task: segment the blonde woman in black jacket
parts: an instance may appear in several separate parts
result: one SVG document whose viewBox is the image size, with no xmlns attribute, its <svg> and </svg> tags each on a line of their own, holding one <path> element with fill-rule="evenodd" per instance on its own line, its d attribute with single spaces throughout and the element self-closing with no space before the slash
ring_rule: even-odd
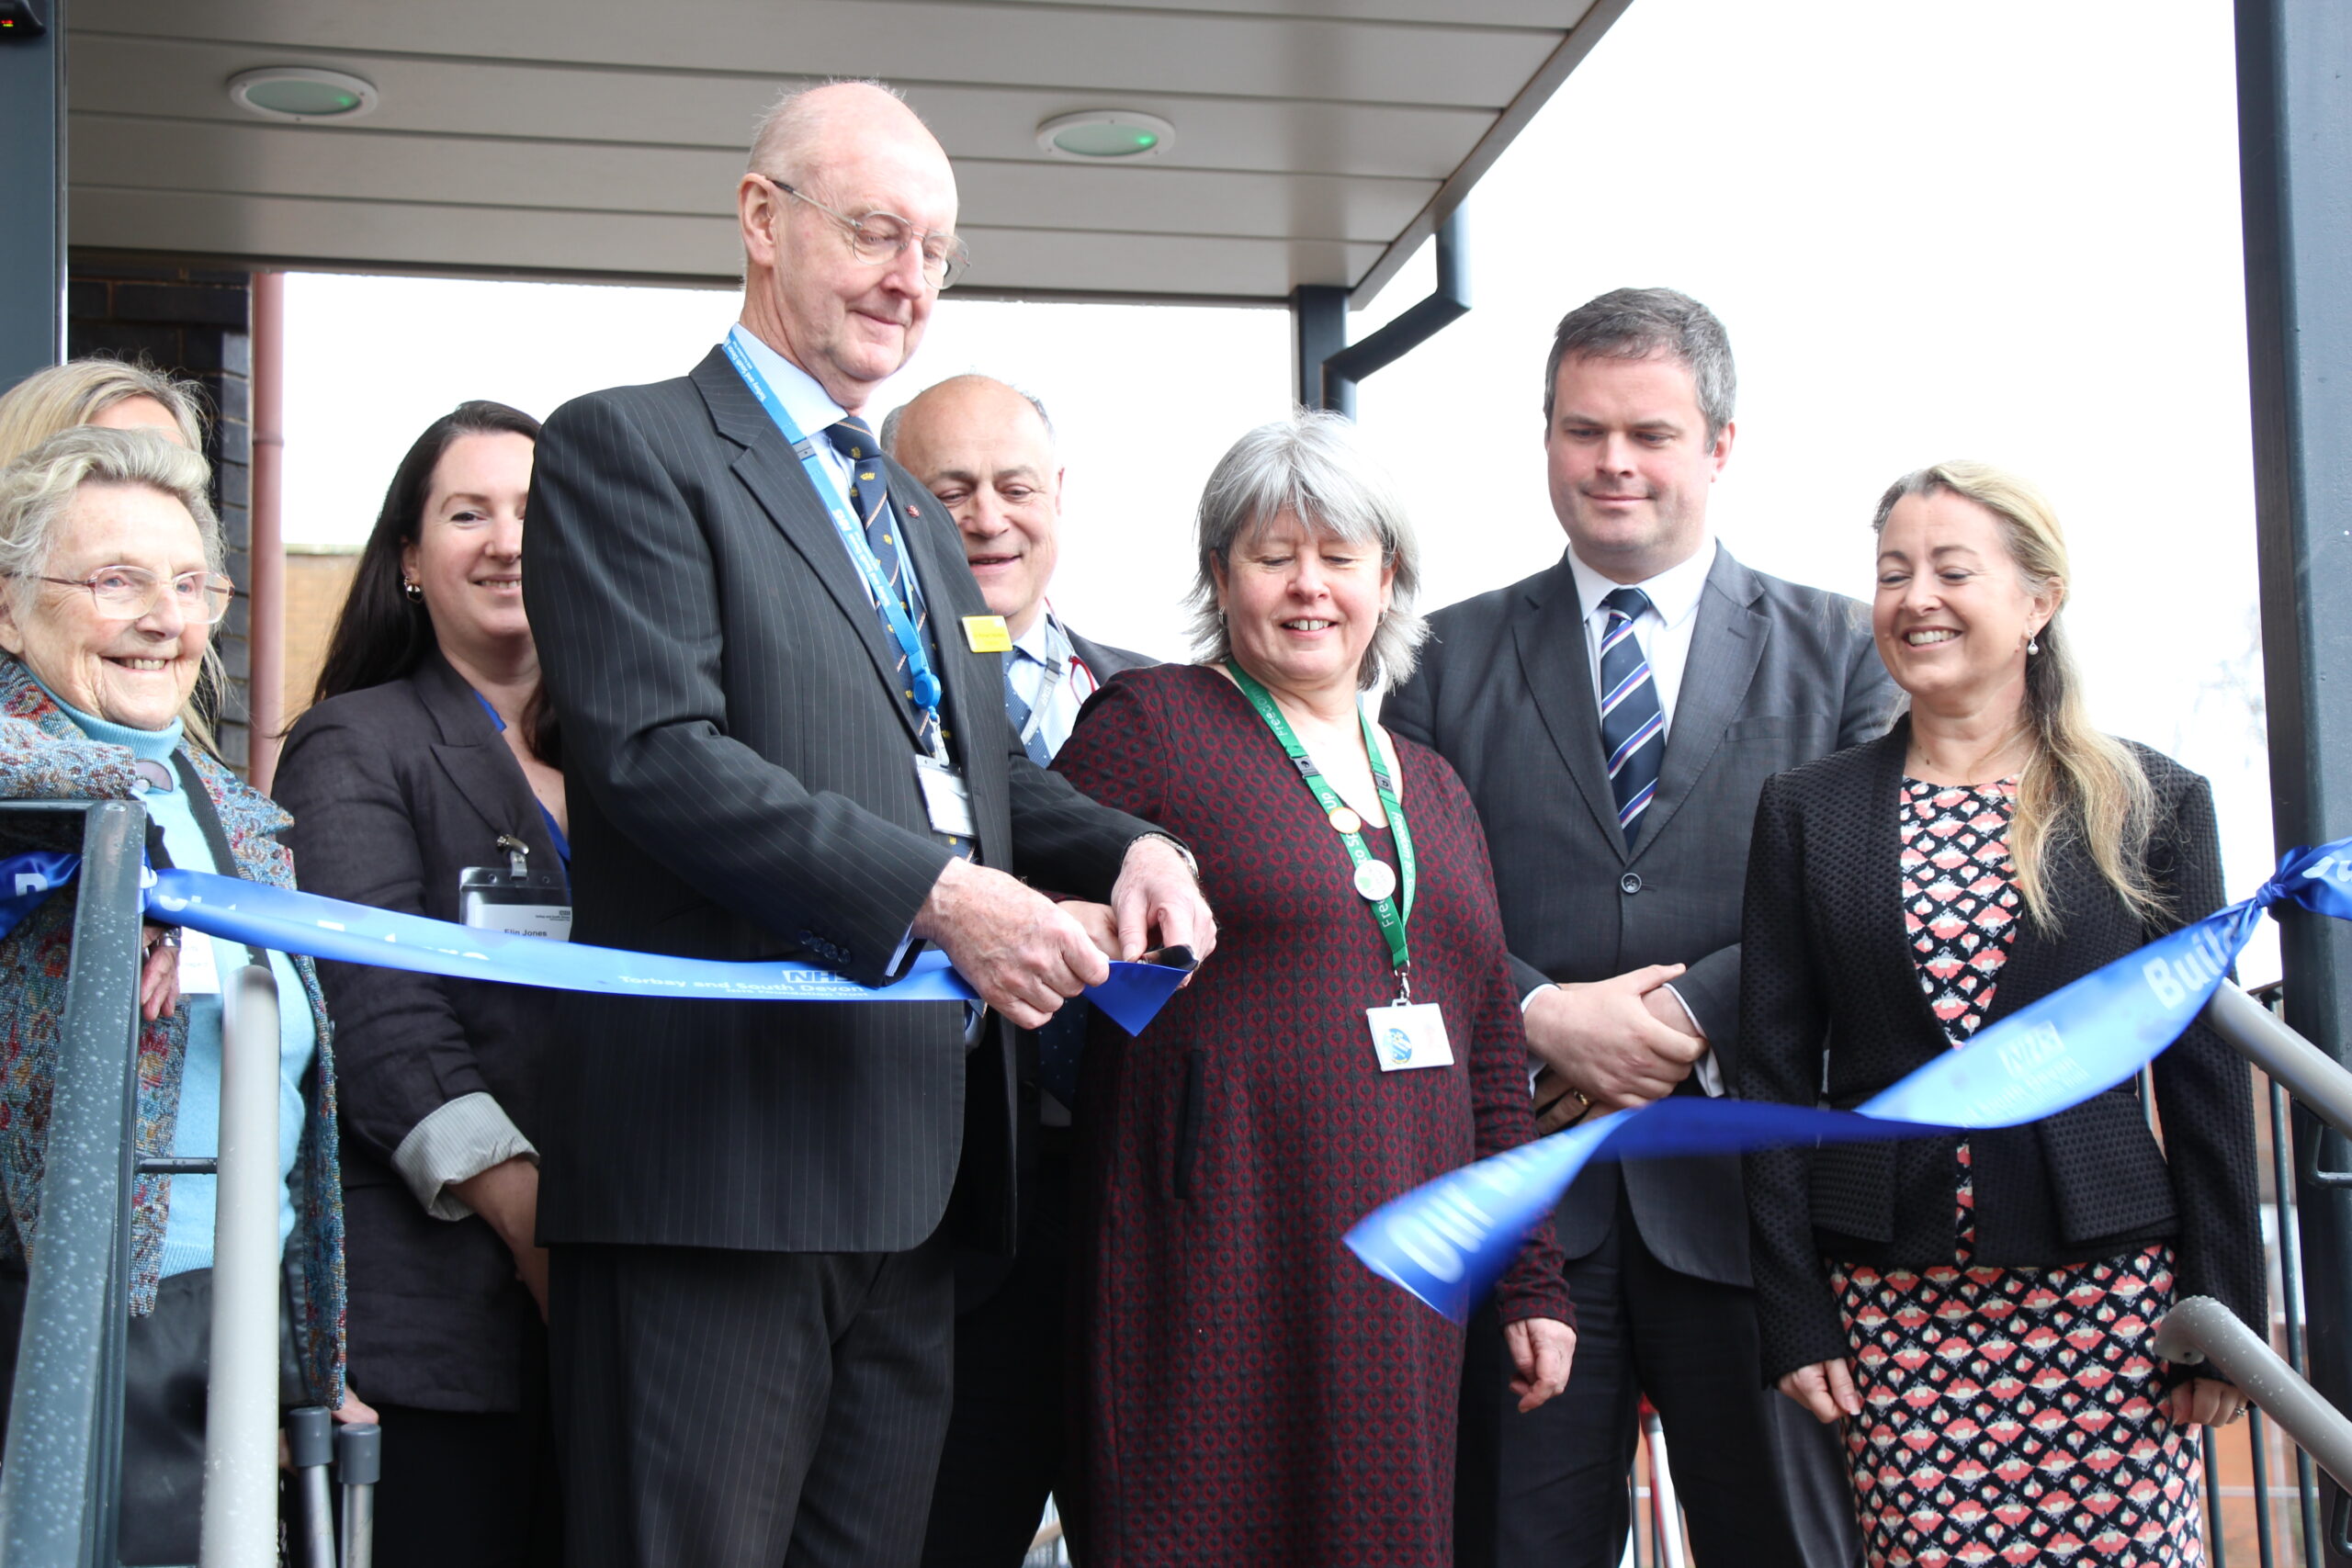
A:
<svg viewBox="0 0 2352 1568">
<path fill-rule="evenodd" d="M 1766 1375 L 1825 1422 L 1842 1421 L 1870 1562 L 2069 1562 L 2080 1551 L 2151 1565 L 2202 1562 L 2197 1424 L 2236 1419 L 2245 1397 L 2224 1382 L 2173 1376 L 2150 1349 L 2153 1327 L 2178 1295 L 2212 1294 L 2257 1326 L 2266 1323 L 2249 1072 L 2201 1023 L 2154 1063 L 2161 1148 L 2133 1082 L 2037 1123 L 1970 1135 L 1750 1155 L 1747 1169 Z M 2221 905 L 2222 876 L 2207 782 L 2152 750 L 2102 735 L 2087 724 L 2059 614 L 2069 588 L 2064 540 L 2049 504 L 2028 484 L 1982 464 L 1953 462 L 1898 480 L 1880 503 L 1873 638 L 1913 709 L 1886 737 L 1768 781 L 1760 800 L 1746 890 L 1740 1093 L 1757 1100 L 1849 1108 L 2015 1010 Z"/>
</svg>

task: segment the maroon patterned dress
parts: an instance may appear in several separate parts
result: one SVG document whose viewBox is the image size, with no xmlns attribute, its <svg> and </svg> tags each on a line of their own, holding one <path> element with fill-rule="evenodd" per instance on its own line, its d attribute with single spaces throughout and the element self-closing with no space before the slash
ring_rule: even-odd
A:
<svg viewBox="0 0 2352 1568">
<path fill-rule="evenodd" d="M 1093 798 L 1166 827 L 1194 850 L 1219 928 L 1217 952 L 1141 1037 L 1130 1040 L 1098 1019 L 1081 1068 L 1073 1248 L 1079 1483 L 1069 1502 L 1073 1544 L 1088 1568 L 1424 1567 L 1451 1562 L 1453 1467 L 1462 1331 L 1359 1263 L 1340 1237 L 1365 1213 L 1430 1178 L 1531 1136 L 1523 1038 L 1479 822 L 1459 780 L 1434 752 L 1396 742 L 1419 882 L 1408 928 L 1414 999 L 1441 1006 L 1456 1065 L 1393 1074 L 1378 1071 L 1363 1010 L 1394 999 L 1389 954 L 1366 903 L 1352 891 L 1346 850 L 1276 741 L 1233 684 L 1211 668 L 1166 666 L 1120 675 L 1090 703 L 1055 766 Z M 1569 1316 L 1548 1222 L 1498 1292 L 1504 1320 Z M 1395 867 L 1391 834 L 1367 829 L 1367 848 Z"/>
<path fill-rule="evenodd" d="M 1913 1270 L 1832 1261 L 1831 1279 L 1854 1357 L 1864 1416 L 1845 1423 L 1850 1470 L 1871 1565 L 2127 1564 L 2168 1568 L 2202 1563 L 2199 1448 L 2162 1413 L 2165 1384 L 2149 1343 L 2173 1296 L 2173 1251 L 2166 1244 L 2102 1261 L 2048 1269 L 1974 1268 L 1973 1198 L 1967 1143 L 1957 1153 L 1954 1265 Z M 2006 846 L 2014 781 L 1985 790 L 1904 781 L 1902 874 L 1905 924 L 1923 990 L 1955 1049 L 1975 1032 L 1990 1006 L 2019 908 Z"/>
</svg>

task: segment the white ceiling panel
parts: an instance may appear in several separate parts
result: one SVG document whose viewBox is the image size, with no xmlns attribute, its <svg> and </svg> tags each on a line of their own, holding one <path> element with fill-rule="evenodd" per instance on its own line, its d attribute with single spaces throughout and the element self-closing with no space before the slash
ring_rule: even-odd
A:
<svg viewBox="0 0 2352 1568">
<path fill-rule="evenodd" d="M 75 119 L 74 148 L 82 188 L 133 188 L 473 206 L 623 211 L 727 219 L 742 161 L 740 152 L 401 135 L 217 122 L 159 123 L 151 119 L 85 114 Z M 1436 181 L 1354 179 L 1173 169 L 1122 170 L 966 160 L 957 168 L 964 209 L 978 216 L 963 227 L 1065 227 L 1142 234 L 1198 233 L 1342 240 L 1384 245 L 1436 191 Z M 322 135 L 335 139 L 334 160 L 319 157 L 313 142 Z"/>
<path fill-rule="evenodd" d="M 738 270 L 730 197 L 755 118 L 782 88 L 830 75 L 874 75 L 900 85 L 956 160 L 975 287 L 994 292 L 1278 300 L 1307 282 L 1374 289 L 1460 197 L 1629 0 L 677 0 L 658 9 L 605 0 L 78 0 L 69 12 L 71 243 L 84 248 L 170 254 L 243 264 L 719 282 Z M 373 114 L 345 125 L 266 123 L 228 100 L 224 83 L 238 70 L 309 63 L 362 75 L 380 95 Z M 1054 115 L 1093 107 L 1144 110 L 1178 127 L 1166 156 L 1121 167 L 1048 157 L 1035 145 L 1035 126 Z"/>
<path fill-rule="evenodd" d="M 1418 23 L 1335 21 L 1286 15 L 961 3 L 948 0 L 698 0 L 651 9 L 622 0 L 411 0 L 367 6 L 319 0 L 85 0 L 70 14 L 75 27 L 90 31 L 319 48 L 698 70 L 722 62 L 728 70 L 790 76 L 879 75 L 901 84 L 947 82 L 1476 106 L 1498 111 L 1558 44 L 1563 29 L 1473 28 L 1439 18 Z"/>
<path fill-rule="evenodd" d="M 81 112 L 222 121 L 309 139 L 404 131 L 484 138 L 549 140 L 724 150 L 739 163 L 759 117 L 787 83 L 767 75 L 630 72 L 503 62 L 444 62 L 350 52 L 302 51 L 298 61 L 357 73 L 383 95 L 379 109 L 349 126 L 267 124 L 233 106 L 224 89 L 230 75 L 257 64 L 281 62 L 276 52 L 242 46 L 101 36 L 75 40 L 71 59 L 73 107 Z M 1179 128 L 1173 153 L 1133 167 L 1141 171 L 1180 167 L 1443 179 L 1496 117 L 1483 109 L 1123 95 L 1120 106 L 1159 114 Z M 955 157 L 1023 160 L 1077 174 L 1086 166 L 1043 155 L 1035 144 L 1035 127 L 1053 116 L 1098 104 L 1080 93 L 926 84 L 905 91 Z"/>
</svg>

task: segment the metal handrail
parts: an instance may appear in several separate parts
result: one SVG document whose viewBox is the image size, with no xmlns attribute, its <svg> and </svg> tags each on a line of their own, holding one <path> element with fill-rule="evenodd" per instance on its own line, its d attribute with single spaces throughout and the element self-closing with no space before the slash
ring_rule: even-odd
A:
<svg viewBox="0 0 2352 1568">
<path fill-rule="evenodd" d="M 2341 1486 L 2352 1489 L 2352 1419 L 2337 1410 L 2227 1306 L 2211 1297 L 2194 1296 L 2177 1303 L 2157 1327 L 2154 1344 L 2156 1355 L 2177 1365 L 2210 1365 L 2267 1414 Z"/>
<path fill-rule="evenodd" d="M 2226 1041 L 2293 1096 L 2298 1103 L 2346 1136 L 2352 1136 L 2352 1073 L 2233 984 L 2223 981 L 2206 1008 L 2204 1019 Z"/>
<path fill-rule="evenodd" d="M 277 1453 L 279 1327 L 279 995 L 267 964 L 247 964 L 228 977 L 223 993 L 221 1082 L 201 1545 L 201 1568 L 274 1568 L 277 1559 Z"/>
<path fill-rule="evenodd" d="M 2344 1490 L 2352 1493 L 2352 1420 L 2336 1409 L 2229 1308 L 2211 1297 L 2196 1296 L 2178 1302 L 2158 1325 L 2153 1344 L 2156 1354 L 2170 1363 L 2192 1366 L 2207 1363 L 2241 1392 Z M 2352 1511 L 2339 1506 L 2332 1530 L 2335 1551 L 2352 1552 Z"/>
<path fill-rule="evenodd" d="M 2324 1540 L 2339 1555 L 2352 1556 L 2352 1489 L 2340 1464 L 2352 1461 L 2352 1423 L 2322 1398 L 2302 1377 L 2304 1349 L 2298 1302 L 2297 1245 L 2282 1209 L 2281 1265 L 2289 1357 L 2282 1360 L 2260 1336 L 2211 1299 L 2195 1298 L 2174 1310 L 2198 1303 L 2201 1309 L 2182 1321 L 2176 1340 L 2166 1341 L 2161 1325 L 2156 1348 L 2168 1360 L 2194 1360 L 2207 1347 L 2191 1337 L 2214 1313 L 2228 1322 L 2213 1331 L 2230 1336 L 2241 1359 L 2258 1350 L 2251 1375 L 2269 1375 L 2275 1368 L 2272 1387 L 2301 1392 L 2324 1418 L 2319 1437 L 2337 1443 L 2335 1463 L 2309 1440 L 2289 1413 L 2270 1412 L 2298 1450 L 2299 1500 L 2307 1560 L 2317 1564 L 2322 1540 L 2313 1461 L 2337 1482 L 2339 1489 Z M 2352 1137 L 2352 1072 L 2302 1036 L 2261 1000 L 2224 980 L 2201 1016 L 2222 1038 L 2267 1076 L 2271 1099 L 2274 1168 L 2281 1206 L 2290 1203 L 2284 1107 L 2290 1097 L 2322 1123 L 2304 1156 L 2305 1175 L 2324 1186 L 2341 1183 L 2343 1174 L 2320 1169 L 2317 1154 L 2329 1128 Z M 2217 1352 L 2214 1363 L 2248 1395 L 2257 1414 L 2269 1407 Z M 2267 1539 L 2261 1549 L 2266 1565 L 2271 1559 Z M 2268 1536 L 2266 1508 L 2262 1534 Z"/>
<path fill-rule="evenodd" d="M 45 1149 L 40 1237 L 28 1261 L 27 1298 L 0 1476 L 0 1556 L 13 1568 L 116 1568 L 120 1506 L 121 1385 L 128 1321 L 130 1239 L 129 1201 L 136 1144 L 138 989 L 141 915 L 140 883 L 147 814 L 137 802 L 0 802 L 6 810 L 78 813 L 83 817 L 82 859 L 62 1024 Z"/>
</svg>

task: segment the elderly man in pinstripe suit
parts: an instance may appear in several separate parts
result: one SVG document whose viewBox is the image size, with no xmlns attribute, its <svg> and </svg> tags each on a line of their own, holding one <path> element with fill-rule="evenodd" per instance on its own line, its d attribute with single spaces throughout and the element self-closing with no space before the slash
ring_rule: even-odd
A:
<svg viewBox="0 0 2352 1568">
<path fill-rule="evenodd" d="M 943 948 L 994 1010 L 978 1023 L 958 1003 L 752 1004 L 601 998 L 569 1018 L 563 1063 L 548 1087 L 540 1232 L 552 1255 L 551 1335 L 571 1560 L 580 1564 L 897 1564 L 915 1562 L 949 1401 L 953 1293 L 945 1241 L 1011 1244 L 1016 1089 L 1006 1021 L 1030 1029 L 1148 941 L 1211 947 L 1215 930 L 1182 848 L 1143 823 L 1093 805 L 1029 761 L 1001 705 L 1002 624 L 989 615 L 941 507 L 879 452 L 857 411 L 914 349 L 938 290 L 961 268 L 955 186 L 943 151 L 895 94 L 872 84 L 836 84 L 786 98 L 765 122 L 737 194 L 747 280 L 741 323 L 685 378 L 578 399 L 548 421 L 535 477 L 525 589 L 563 738 L 573 813 L 575 933 L 582 942 L 718 959 L 809 959 L 871 985 L 891 977 L 924 941 Z M 1106 904 L 1053 904 L 1012 875 Z"/>
</svg>

